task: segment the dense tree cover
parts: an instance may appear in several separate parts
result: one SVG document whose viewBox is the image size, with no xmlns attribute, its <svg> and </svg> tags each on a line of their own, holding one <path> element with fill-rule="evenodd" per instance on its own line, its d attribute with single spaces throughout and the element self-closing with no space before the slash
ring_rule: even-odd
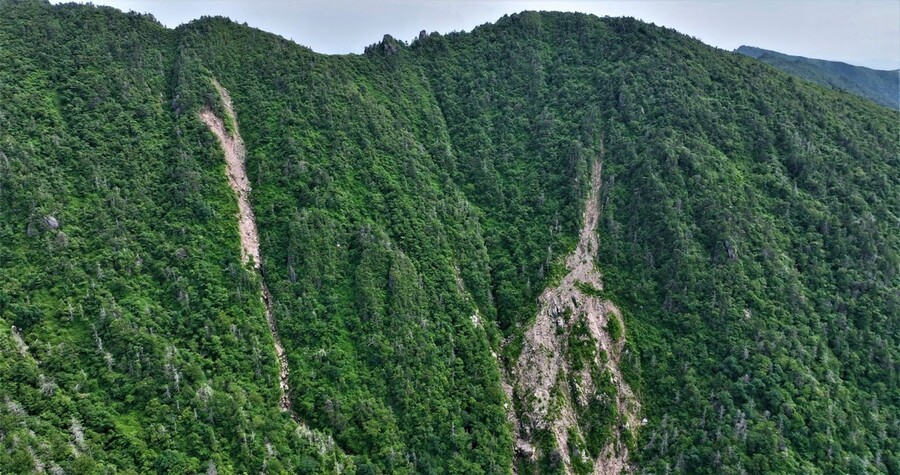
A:
<svg viewBox="0 0 900 475">
<path fill-rule="evenodd" d="M 791 74 L 816 83 L 840 89 L 866 98 L 888 107 L 900 110 L 900 70 L 876 70 L 860 66 L 856 66 L 841 62 L 813 59 L 800 56 L 794 56 L 750 46 L 741 46 L 734 52 L 753 57 Z"/>
<path fill-rule="evenodd" d="M 425 56 L 463 168 L 474 157 L 508 158 L 491 180 L 494 187 L 526 185 L 516 167 L 540 167 L 549 162 L 559 175 L 567 170 L 564 154 L 547 147 L 561 136 L 581 141 L 580 151 L 590 151 L 584 129 L 597 131 L 605 149 L 600 265 L 606 276 L 607 290 L 626 312 L 632 358 L 626 371 L 640 388 L 649 424 L 641 430 L 639 465 L 648 472 L 857 473 L 898 471 L 898 352 L 900 296 L 900 185 L 897 114 L 846 94 L 810 86 L 746 58 L 729 56 L 677 33 L 626 19 L 599 19 L 575 15 L 526 13 L 509 17 L 468 34 L 433 36 L 412 46 Z M 552 229 L 547 216 L 511 213 L 499 206 L 483 207 L 501 230 Z M 544 185 L 526 196 L 556 196 L 573 207 L 553 180 L 537 181 Z M 540 272 L 539 259 L 518 260 L 534 273 L 513 279 L 518 285 Z M 472 201 L 492 204 L 497 191 L 473 189 Z M 510 317 L 501 304 L 499 322 L 522 322 L 528 311 Z M 555 129 L 551 137 L 539 139 L 538 126 L 546 119 Z M 544 154 L 503 153 L 517 143 Z M 485 152 L 478 133 L 492 137 L 495 148 Z M 492 263 L 501 262 L 509 247 L 496 248 Z"/>
<path fill-rule="evenodd" d="M 498 333 L 492 326 L 473 325 L 472 315 L 483 314 L 485 325 L 494 320 L 489 291 L 488 261 L 477 215 L 439 166 L 451 149 L 441 114 L 420 72 L 400 63 L 373 61 L 361 56 L 331 57 L 318 55 L 270 34 L 236 26 L 223 19 L 207 19 L 183 28 L 180 50 L 185 62 L 201 64 L 231 92 L 249 156 L 247 163 L 261 238 L 264 271 L 291 367 L 292 396 L 300 418 L 331 433 L 340 446 L 358 458 L 359 470 L 395 473 L 448 471 L 455 473 L 504 472 L 510 465 L 510 443 L 497 367 L 490 353 L 489 335 L 497 347 Z M 282 60 L 270 61 L 274 51 Z"/>
<path fill-rule="evenodd" d="M 70 473 L 189 473 L 216 469 L 221 472 L 300 471 L 301 467 L 334 466 L 333 452 L 319 453 L 323 435 L 297 433 L 293 422 L 278 410 L 277 366 L 253 276 L 241 267 L 234 218 L 236 203 L 225 182 L 221 153 L 207 141 L 198 141 L 204 131 L 195 117 L 173 112 L 172 71 L 176 50 L 175 36 L 150 19 L 107 8 L 57 7 L 28 2 L 0 4 L 0 237 L 0 469 L 2 473 L 61 472 Z"/>
<path fill-rule="evenodd" d="M 648 422 L 638 433 L 636 464 L 648 473 L 895 473 L 900 471 L 900 349 L 900 124 L 896 113 L 851 96 L 798 81 L 753 60 L 719 51 L 672 31 L 630 20 L 568 14 L 522 13 L 464 34 L 423 35 L 409 46 L 388 36 L 361 55 L 323 56 L 270 34 L 211 17 L 168 31 L 149 17 L 95 7 L 0 0 L 0 472 L 209 472 L 509 473 L 514 452 L 499 381 L 534 313 L 536 295 L 557 276 L 561 258 L 575 245 L 590 162 L 604 151 L 600 267 L 605 277 L 604 295 L 623 309 L 628 337 L 624 374 L 639 393 Z M 245 144 L 266 280 L 291 368 L 291 397 L 302 426 L 278 411 L 278 370 L 254 274 L 241 266 L 234 201 L 216 141 L 195 115 L 203 105 L 221 111 L 211 77 L 230 91 Z M 614 408 L 594 405 L 578 416 L 590 430 L 580 446 L 594 454 L 609 434 Z"/>
<path fill-rule="evenodd" d="M 559 134 L 589 142 L 575 127 L 587 116 L 606 146 L 600 266 L 607 276 L 607 288 L 626 312 L 632 355 L 632 382 L 641 386 L 649 423 L 642 431 L 640 463 L 647 471 L 730 472 L 856 472 L 897 470 L 898 408 L 898 220 L 900 201 L 897 116 L 857 98 L 805 85 L 749 60 L 729 56 L 676 33 L 625 19 L 598 19 L 575 15 L 521 14 L 478 29 L 469 35 L 433 36 L 413 47 L 427 50 L 436 89 L 460 157 L 476 157 L 483 148 L 463 126 L 454 129 L 454 112 L 462 125 L 482 121 L 481 131 L 503 138 L 501 123 L 518 120 L 518 141 L 536 140 L 535 125 L 548 116 Z M 521 215 L 486 207 L 507 230 L 521 225 Z M 500 172 L 494 181 L 515 187 L 524 181 L 513 172 Z M 502 104 L 518 102 L 528 108 L 511 119 Z M 557 172 L 566 170 L 559 154 L 543 154 L 540 161 L 554 161 Z M 538 217 L 533 224 L 550 230 L 551 223 Z M 544 194 L 562 191 L 548 182 Z M 517 166 L 542 166 L 525 160 Z"/>
</svg>

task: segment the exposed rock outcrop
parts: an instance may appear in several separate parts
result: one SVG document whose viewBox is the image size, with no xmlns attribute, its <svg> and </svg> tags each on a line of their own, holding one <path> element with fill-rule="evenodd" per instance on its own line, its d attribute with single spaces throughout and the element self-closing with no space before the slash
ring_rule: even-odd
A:
<svg viewBox="0 0 900 475">
<path fill-rule="evenodd" d="M 523 349 L 509 375 L 511 382 L 504 387 L 511 400 L 517 398 L 521 412 L 510 417 L 515 427 L 517 456 L 534 459 L 541 455 L 536 447 L 535 437 L 539 431 L 551 431 L 566 473 L 573 473 L 573 457 L 581 457 L 581 465 L 592 464 L 595 474 L 616 474 L 630 471 L 628 460 L 627 431 L 635 431 L 639 424 L 640 404 L 621 374 L 619 363 L 625 341 L 624 322 L 620 311 L 613 303 L 602 298 L 602 277 L 594 264 L 599 246 L 597 228 L 600 213 L 598 199 L 601 185 L 602 157 L 593 164 L 590 191 L 586 200 L 579 242 L 575 250 L 566 260 L 566 274 L 557 285 L 547 288 L 540 297 L 538 316 L 524 336 Z M 595 458 L 577 447 L 569 438 L 573 435 L 584 441 L 584 427 L 593 421 L 582 420 L 579 414 L 585 414 L 593 399 L 595 404 L 610 404 L 615 406 L 615 418 L 609 430 L 612 435 Z M 586 363 L 573 363 L 573 341 L 589 349 Z M 598 375 L 609 378 L 614 390 L 611 399 L 596 389 L 606 381 L 594 381 Z"/>
</svg>

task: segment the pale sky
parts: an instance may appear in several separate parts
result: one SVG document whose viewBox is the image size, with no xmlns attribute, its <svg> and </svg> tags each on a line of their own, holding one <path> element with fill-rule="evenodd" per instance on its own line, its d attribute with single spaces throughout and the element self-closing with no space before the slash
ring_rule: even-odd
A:
<svg viewBox="0 0 900 475">
<path fill-rule="evenodd" d="M 801 56 L 841 61 L 881 69 L 900 69 L 900 1 L 894 0 L 670 0 L 666 1 L 512 0 L 149 0 L 93 0 L 93 4 L 113 6 L 120 9 L 152 14 L 166 26 L 174 27 L 205 15 L 221 15 L 282 36 L 319 52 L 328 54 L 361 53 L 365 46 L 377 42 L 387 33 L 401 40 L 411 41 L 421 29 L 433 32 L 469 31 L 475 26 L 496 20 L 505 14 L 529 10 L 577 11 L 604 16 L 629 16 L 675 29 L 712 45 L 729 50 L 744 44 Z"/>
</svg>

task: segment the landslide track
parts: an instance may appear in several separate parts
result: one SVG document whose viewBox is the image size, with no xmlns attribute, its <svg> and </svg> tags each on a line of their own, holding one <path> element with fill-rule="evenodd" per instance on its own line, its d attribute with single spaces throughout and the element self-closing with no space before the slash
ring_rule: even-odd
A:
<svg viewBox="0 0 900 475">
<path fill-rule="evenodd" d="M 245 168 L 246 150 L 240 134 L 237 120 L 229 92 L 214 79 L 211 81 L 217 90 L 233 130 L 233 134 L 228 131 L 225 122 L 210 109 L 204 108 L 199 113 L 199 118 L 204 122 L 217 138 L 224 152 L 228 182 L 237 197 L 238 205 L 238 224 L 240 236 L 242 260 L 246 263 L 250 263 L 259 276 L 261 301 L 264 303 L 266 320 L 274 342 L 275 351 L 279 364 L 281 397 L 280 402 L 281 409 L 290 413 L 292 418 L 299 423 L 299 419 L 294 412 L 290 398 L 289 369 L 287 358 L 279 335 L 277 322 L 273 314 L 271 297 L 263 275 L 259 244 L 259 237 L 254 213 L 250 201 L 251 186 Z"/>
<path fill-rule="evenodd" d="M 611 302 L 602 298 L 602 277 L 595 265 L 599 245 L 597 230 L 600 215 L 599 194 L 602 183 L 602 156 L 592 165 L 591 186 L 585 202 L 582 227 L 576 250 L 566 258 L 566 274 L 557 285 L 547 288 L 539 298 L 537 319 L 524 335 L 523 350 L 508 375 L 509 383 L 504 385 L 510 399 L 517 398 L 519 413 L 511 418 L 516 436 L 517 456 L 535 459 L 540 455 L 534 443 L 539 431 L 549 431 L 553 437 L 566 473 L 573 473 L 573 456 L 582 457 L 579 465 L 592 464 L 594 474 L 616 474 L 633 471 L 628 462 L 627 431 L 638 430 L 640 404 L 621 373 L 619 364 L 625 341 L 625 327 L 620 310 Z M 607 442 L 595 458 L 583 450 L 573 450 L 572 434 L 585 440 L 585 425 L 591 423 L 578 415 L 585 413 L 594 398 L 594 404 L 614 404 L 616 417 Z M 591 361 L 576 369 L 572 363 L 570 343 L 573 339 L 585 341 L 592 347 Z M 603 382 L 594 380 L 598 375 L 609 379 L 614 391 L 599 392 L 596 388 Z M 588 329 L 586 334 L 572 334 L 578 326 Z M 610 331 L 610 325 L 618 325 L 619 331 Z"/>
</svg>

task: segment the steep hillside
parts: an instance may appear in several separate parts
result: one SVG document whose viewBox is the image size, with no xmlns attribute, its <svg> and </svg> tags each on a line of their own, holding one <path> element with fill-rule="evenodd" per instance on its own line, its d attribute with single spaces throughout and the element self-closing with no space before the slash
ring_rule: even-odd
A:
<svg viewBox="0 0 900 475">
<path fill-rule="evenodd" d="M 827 86 L 842 89 L 893 109 L 900 110 L 900 70 L 884 71 L 832 61 L 828 61 L 788 55 L 768 50 L 747 46 L 741 46 L 734 52 L 758 59 L 795 76 Z"/>
<path fill-rule="evenodd" d="M 298 434 L 296 426 L 278 410 L 278 370 L 254 275 L 242 269 L 235 223 L 236 203 L 227 186 L 220 152 L 198 140 L 203 130 L 195 115 L 173 114 L 171 81 L 176 57 L 176 36 L 149 19 L 104 8 L 56 7 L 30 2 L 0 5 L 0 51 L 2 67 L 0 117 L 0 314 L 2 318 L 0 377 L 4 408 L 0 413 L 0 471 L 7 473 L 186 472 L 218 470 L 224 473 L 282 469 L 320 460 L 337 463 L 324 435 Z"/>
<path fill-rule="evenodd" d="M 649 471 L 682 470 L 689 472 L 847 471 L 861 467 L 885 471 L 896 466 L 897 394 L 898 280 L 898 122 L 896 114 L 846 95 L 807 86 L 750 59 L 725 55 L 677 33 L 625 19 L 601 19 L 576 15 L 528 13 L 505 18 L 467 34 L 428 37 L 411 45 L 426 64 L 457 150 L 456 177 L 496 230 L 490 236 L 510 236 L 507 242 L 488 241 L 501 328 L 513 320 L 524 331 L 537 311 L 525 297 L 521 312 L 504 308 L 504 298 L 517 289 L 534 296 L 541 289 L 526 289 L 559 255 L 546 241 L 565 242 L 576 222 L 571 212 L 585 192 L 587 162 L 604 153 L 599 263 L 604 290 L 623 312 L 628 335 L 621 368 L 641 401 L 648 424 L 640 429 L 638 464 Z M 517 358 L 519 332 L 513 330 L 506 357 Z M 547 469 L 560 459 L 549 450 Z M 511 259 L 513 272 L 499 274 Z M 527 243 L 538 243 L 530 257 Z M 569 186 L 553 182 L 562 175 Z"/>
<path fill-rule="evenodd" d="M 629 20 L 527 11 L 465 33 L 422 35 L 410 45 L 387 36 L 360 55 L 327 56 L 223 18 L 204 18 L 170 31 L 149 18 L 105 8 L 0 0 L 0 441 L 0 473 L 618 473 L 892 473 L 900 471 L 900 138 L 898 114 L 860 99 L 798 81 L 756 61 L 712 49 L 679 33 Z"/>
<path fill-rule="evenodd" d="M 232 96 L 247 154 L 247 166 L 260 238 L 261 262 L 287 356 L 294 409 L 300 419 L 333 435 L 338 445 L 358 457 L 358 469 L 394 473 L 451 470 L 460 474 L 509 467 L 511 454 L 497 366 L 490 354 L 489 338 L 498 341 L 489 294 L 488 264 L 477 215 L 448 179 L 436 159 L 451 149 L 440 112 L 423 78 L 415 68 L 357 57 L 323 57 L 266 33 L 239 27 L 222 19 L 207 19 L 181 29 L 181 61 L 201 72 L 182 97 L 207 97 L 209 85 L 200 81 L 208 75 L 216 77 Z M 472 322 L 472 314 L 485 314 L 485 324 Z M 271 61 L 274 51 L 282 60 Z"/>
</svg>

